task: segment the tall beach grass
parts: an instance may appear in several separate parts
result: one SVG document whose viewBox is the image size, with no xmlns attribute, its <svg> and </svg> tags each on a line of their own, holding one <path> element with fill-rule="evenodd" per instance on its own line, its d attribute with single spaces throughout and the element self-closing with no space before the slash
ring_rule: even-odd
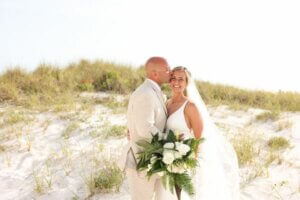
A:
<svg viewBox="0 0 300 200">
<path fill-rule="evenodd" d="M 103 91 L 124 94 L 128 94 L 140 85 L 145 78 L 145 71 L 143 67 L 134 68 L 130 66 L 99 60 L 94 61 L 82 60 L 76 63 L 72 63 L 62 68 L 53 65 L 41 64 L 32 72 L 28 72 L 21 68 L 16 68 L 8 70 L 0 75 L 0 103 L 2 102 L 34 108 L 42 106 L 51 106 L 55 105 L 59 106 L 70 105 L 76 100 L 78 92 L 87 91 Z M 207 82 L 197 81 L 197 86 L 201 95 L 206 103 L 212 105 L 218 105 L 222 104 L 232 106 L 240 105 L 271 110 L 272 111 L 300 111 L 300 94 L 293 92 L 281 92 L 275 93 L 263 91 L 253 91 L 220 84 L 214 84 Z M 166 85 L 162 87 L 166 93 L 170 94 L 170 88 Z"/>
</svg>

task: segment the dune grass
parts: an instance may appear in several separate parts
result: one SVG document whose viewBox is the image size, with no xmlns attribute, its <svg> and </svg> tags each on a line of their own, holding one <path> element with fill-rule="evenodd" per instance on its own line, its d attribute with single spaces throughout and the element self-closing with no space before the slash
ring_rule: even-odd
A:
<svg viewBox="0 0 300 200">
<path fill-rule="evenodd" d="M 69 124 L 64 131 L 62 135 L 63 138 L 65 139 L 69 139 L 71 134 L 77 129 L 79 128 L 79 126 L 78 122 L 73 122 Z"/>
<path fill-rule="evenodd" d="M 44 180 L 42 176 L 41 175 L 34 171 L 33 174 L 35 186 L 35 188 L 34 188 L 37 193 L 39 194 L 43 194 L 45 189 L 44 186 Z"/>
<path fill-rule="evenodd" d="M 277 150 L 284 149 L 290 146 L 290 144 L 288 140 L 283 137 L 274 137 L 270 139 L 269 138 L 268 145 L 271 149 L 272 150 Z"/>
<path fill-rule="evenodd" d="M 247 135 L 241 135 L 239 136 L 234 138 L 232 141 L 233 146 L 237 154 L 239 165 L 242 166 L 248 164 L 252 162 L 256 154 L 255 143 L 254 139 Z"/>
<path fill-rule="evenodd" d="M 280 131 L 291 128 L 293 125 L 294 124 L 290 121 L 286 120 L 287 121 L 281 121 L 277 123 L 276 131 Z"/>
<path fill-rule="evenodd" d="M 94 178 L 94 187 L 102 192 L 119 192 L 121 184 L 123 183 L 124 177 L 124 176 L 121 170 L 117 167 L 116 163 L 112 162 L 106 162 L 105 167 L 99 170 Z"/>
<path fill-rule="evenodd" d="M 114 125 L 112 126 L 111 126 L 108 133 L 107 134 L 108 136 L 106 137 L 125 137 L 126 135 L 127 128 L 126 126 Z"/>
<path fill-rule="evenodd" d="M 10 69 L 3 73 L 0 77 L 0 101 L 32 108 L 38 108 L 42 107 L 45 111 L 50 108 L 46 106 L 55 106 L 57 111 L 61 111 L 76 100 L 76 93 L 84 91 L 105 91 L 123 94 L 129 94 L 142 83 L 145 78 L 145 71 L 143 67 L 135 68 L 129 66 L 98 60 L 93 62 L 86 60 L 82 60 L 77 63 L 72 63 L 63 68 L 57 66 L 44 64 L 39 65 L 33 72 L 28 72 L 20 68 Z M 216 105 L 225 104 L 234 108 L 243 107 L 243 108 L 252 107 L 271 110 L 290 111 L 300 111 L 300 94 L 292 92 L 281 92 L 275 93 L 263 91 L 252 91 L 224 85 L 197 81 L 198 88 L 204 100 L 207 104 Z M 164 84 L 163 89 L 170 97 L 170 88 Z"/>
<path fill-rule="evenodd" d="M 7 151 L 6 150 L 6 148 L 2 145 L 0 145 L 0 153 Z"/>
<path fill-rule="evenodd" d="M 126 136 L 127 128 L 126 126 L 120 125 L 112 125 L 108 122 L 103 125 L 101 133 L 100 133 L 103 138 L 106 139 L 110 138 L 111 137 L 121 138 Z"/>
<path fill-rule="evenodd" d="M 113 96 L 109 96 L 101 99 L 96 99 L 94 102 L 97 104 L 101 104 L 112 110 L 113 115 L 114 114 L 125 113 L 128 105 L 129 99 L 127 98 L 120 100 Z"/>
<path fill-rule="evenodd" d="M 256 120 L 258 121 L 262 121 L 264 122 L 269 120 L 273 121 L 277 121 L 275 120 L 279 119 L 280 113 L 277 111 L 268 111 L 264 112 L 256 116 Z"/>
<path fill-rule="evenodd" d="M 83 180 L 87 187 L 89 191 L 89 198 L 93 196 L 94 194 L 99 193 L 119 192 L 121 186 L 124 180 L 124 175 L 123 173 L 118 167 L 114 161 L 103 159 L 105 160 L 97 160 L 97 164 L 95 164 L 96 168 L 95 168 L 85 175 L 82 175 Z M 93 161 L 96 162 L 96 160 Z M 100 165 L 102 166 L 97 166 Z"/>
<path fill-rule="evenodd" d="M 27 123 L 28 123 L 34 120 L 34 118 L 32 117 L 27 116 L 25 112 L 11 109 L 8 109 L 7 111 L 3 113 L 2 119 L 0 119 L 0 128 L 1 128 L 14 125 L 20 123 L 20 122 Z"/>
<path fill-rule="evenodd" d="M 230 86 L 218 84 L 214 84 L 207 82 L 202 82 L 198 81 L 197 84 L 200 93 L 202 97 L 205 102 L 212 105 L 216 105 L 225 104 L 230 106 L 233 105 L 241 105 L 250 107 L 259 108 L 265 109 L 273 111 L 300 111 L 300 94 L 295 92 L 279 92 L 275 93 L 264 91 L 257 91 L 242 89 Z"/>
<path fill-rule="evenodd" d="M 276 160 L 276 164 L 280 165 L 283 161 L 281 154 L 276 151 L 275 151 L 271 148 L 267 157 L 266 158 L 265 164 L 264 164 L 267 169 L 272 163 L 274 163 Z"/>
</svg>

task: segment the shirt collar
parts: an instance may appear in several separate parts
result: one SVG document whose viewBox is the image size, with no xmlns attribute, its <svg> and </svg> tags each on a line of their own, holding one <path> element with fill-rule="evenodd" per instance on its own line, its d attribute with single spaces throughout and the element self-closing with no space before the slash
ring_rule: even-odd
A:
<svg viewBox="0 0 300 200">
<path fill-rule="evenodd" d="M 145 78 L 153 85 L 160 91 L 161 91 L 161 89 L 159 85 L 154 81 L 148 78 Z"/>
</svg>

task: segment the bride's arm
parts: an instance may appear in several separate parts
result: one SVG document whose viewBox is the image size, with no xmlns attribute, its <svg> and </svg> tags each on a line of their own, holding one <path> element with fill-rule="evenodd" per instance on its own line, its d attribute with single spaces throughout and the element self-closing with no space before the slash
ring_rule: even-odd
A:
<svg viewBox="0 0 300 200">
<path fill-rule="evenodd" d="M 195 104 L 191 102 L 189 102 L 186 108 L 186 115 L 188 119 L 190 127 L 193 131 L 194 135 L 196 139 L 200 139 L 202 134 L 203 128 L 203 121 L 200 113 Z M 197 146 L 195 151 L 196 157 L 197 159 L 198 155 L 198 146 Z"/>
<path fill-rule="evenodd" d="M 202 134 L 203 128 L 203 123 L 201 115 L 195 104 L 191 102 L 190 101 L 187 105 L 186 110 L 186 115 L 188 119 L 190 127 L 193 131 L 194 135 L 196 139 L 200 139 Z"/>
</svg>

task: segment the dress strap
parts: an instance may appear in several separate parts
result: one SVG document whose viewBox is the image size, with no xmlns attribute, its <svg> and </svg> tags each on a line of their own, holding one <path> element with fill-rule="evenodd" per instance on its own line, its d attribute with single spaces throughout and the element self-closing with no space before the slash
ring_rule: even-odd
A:
<svg viewBox="0 0 300 200">
<path fill-rule="evenodd" d="M 186 105 L 188 102 L 188 100 L 186 100 L 181 107 L 181 108 L 184 113 L 184 110 L 186 106 Z"/>
<path fill-rule="evenodd" d="M 185 107 L 189 100 L 187 99 L 185 102 L 183 107 Z"/>
</svg>

